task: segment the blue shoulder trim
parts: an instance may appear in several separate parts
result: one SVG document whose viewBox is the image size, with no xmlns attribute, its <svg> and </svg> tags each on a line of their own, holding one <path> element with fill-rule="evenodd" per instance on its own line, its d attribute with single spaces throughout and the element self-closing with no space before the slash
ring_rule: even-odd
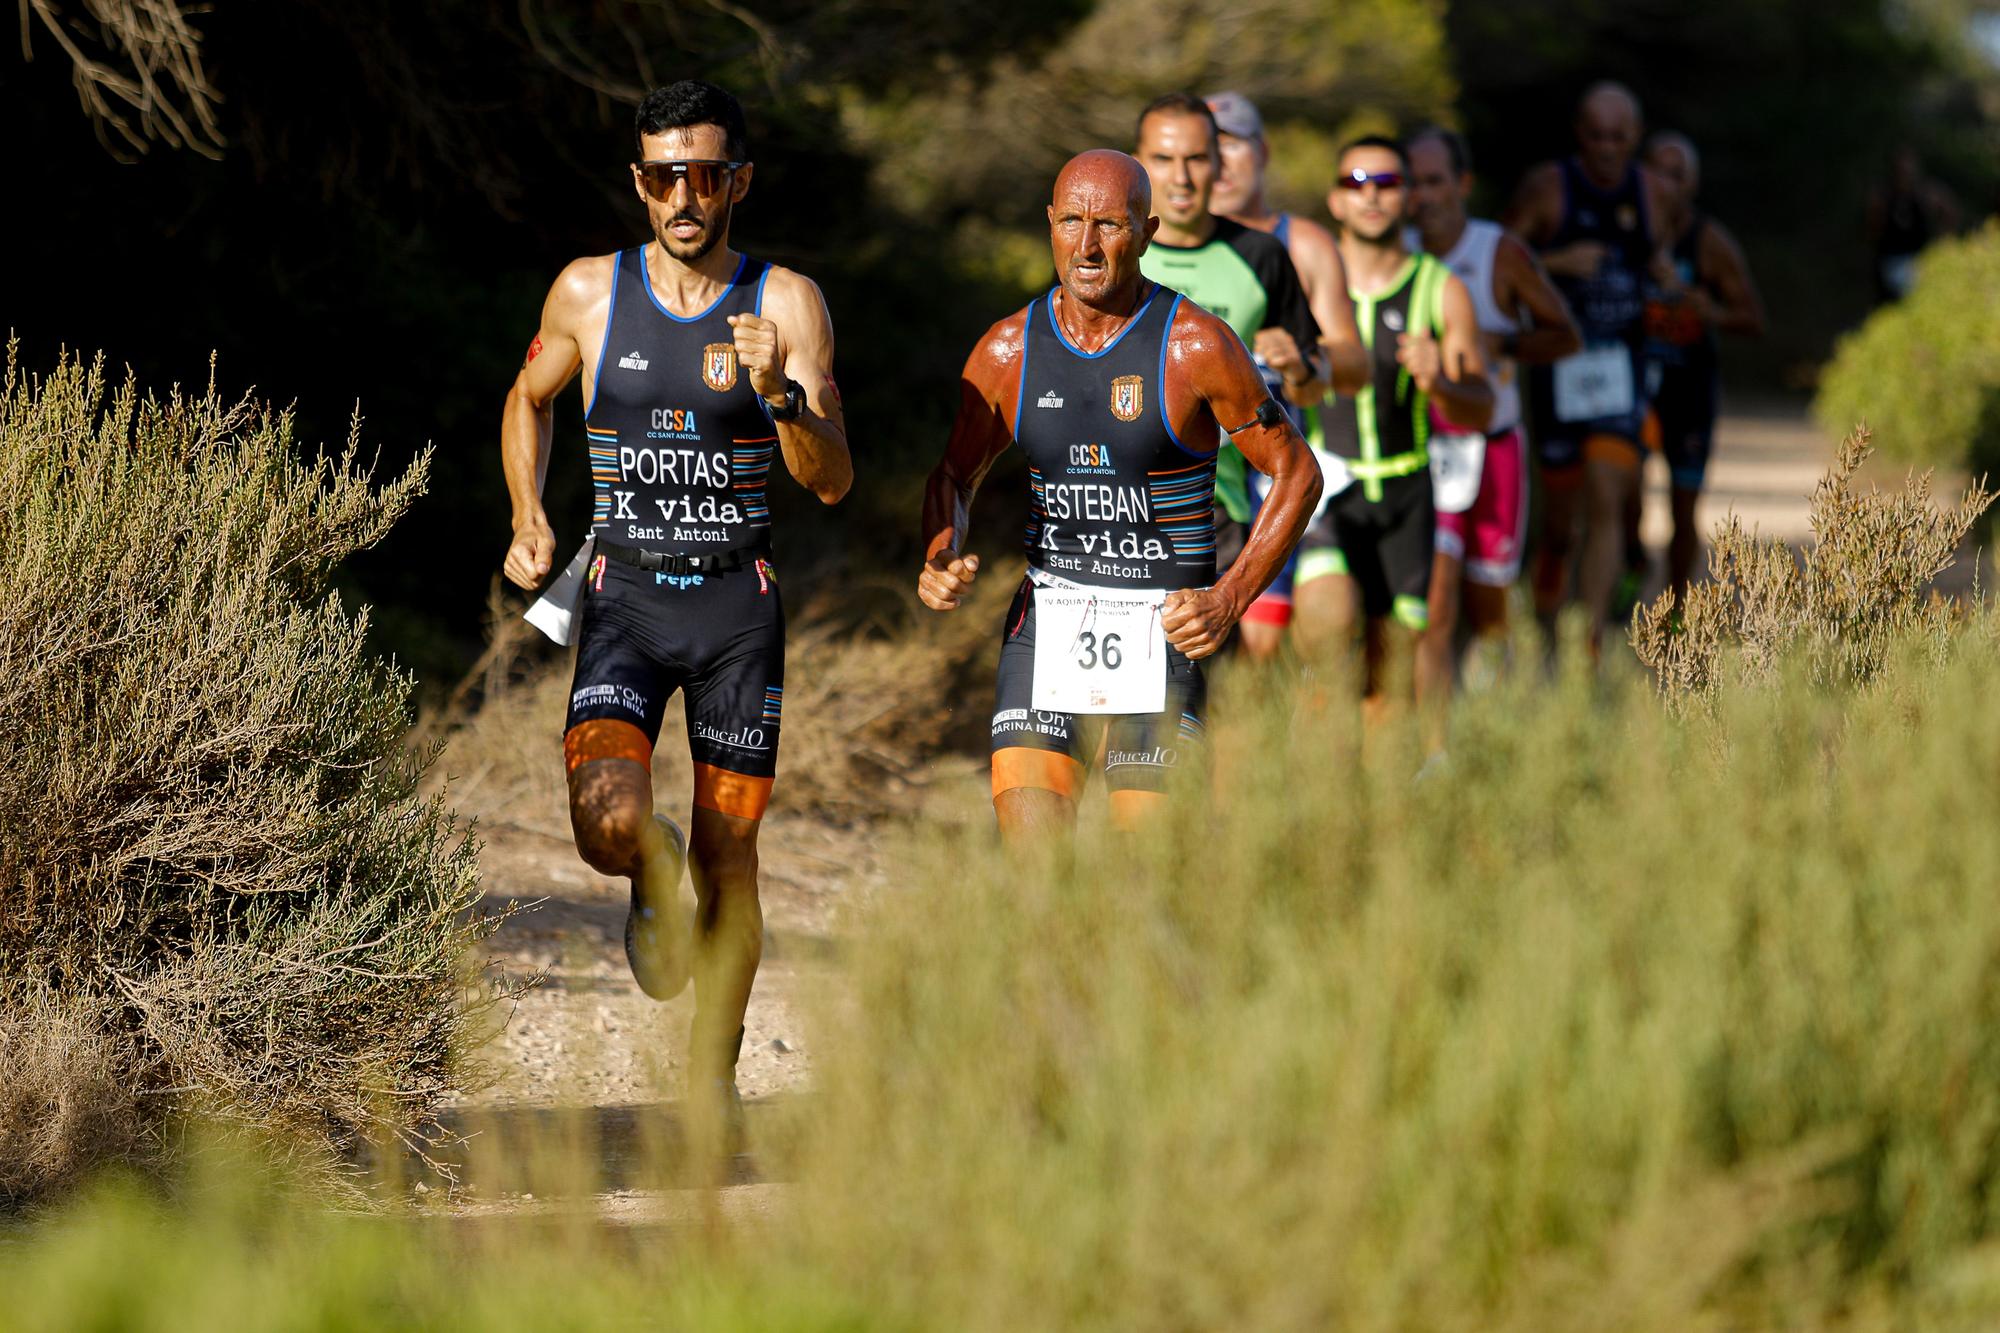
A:
<svg viewBox="0 0 2000 1333">
<path fill-rule="evenodd" d="M 761 317 L 766 282 L 770 274 L 772 266 L 768 262 L 764 262 L 756 282 L 754 304 L 752 313 Z"/>
<path fill-rule="evenodd" d="M 682 324 L 694 323 L 710 315 L 736 289 L 749 256 L 740 254 L 738 265 L 723 290 L 710 305 L 694 315 L 683 317 L 675 314 L 665 306 L 653 289 L 645 268 L 644 251 L 643 245 L 639 250 L 640 273 L 649 298 L 658 311 L 672 321 Z"/>
<path fill-rule="evenodd" d="M 621 252 L 614 260 L 613 279 L 600 352 L 593 375 L 590 401 L 586 406 L 585 423 L 587 427 L 597 395 L 602 387 L 602 372 L 614 325 L 620 273 L 626 252 Z M 643 253 L 641 249 L 640 261 L 643 265 Z"/>
<path fill-rule="evenodd" d="M 1026 375 L 1033 317 L 1034 302 L 1032 299 L 1025 313 L 1023 329 L 1023 342 L 1017 390 L 1017 403 L 1011 427 L 1016 444 L 1019 442 L 1019 426 L 1022 412 L 1025 402 Z"/>
</svg>

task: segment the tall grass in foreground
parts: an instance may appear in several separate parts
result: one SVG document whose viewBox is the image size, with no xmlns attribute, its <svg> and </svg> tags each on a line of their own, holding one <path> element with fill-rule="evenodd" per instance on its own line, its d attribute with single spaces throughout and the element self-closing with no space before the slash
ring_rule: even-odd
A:
<svg viewBox="0 0 2000 1333">
<path fill-rule="evenodd" d="M 821 1065 L 827 1072 L 807 1222 L 814 1251 L 858 1284 L 868 1306 L 938 1328 L 1671 1329 L 1867 1322 L 1888 1310 L 2000 1318 L 2000 1253 L 1988 1248 L 2000 1206 L 2000 820 L 2000 712 L 1991 703 L 2000 646 L 1992 617 L 1961 633 L 1944 657 L 1898 657 L 1865 694 L 1813 688 L 1802 665 L 1766 687 L 1723 691 L 1712 715 L 1674 722 L 1636 681 L 1593 704 L 1586 681 L 1472 700 L 1458 719 L 1449 771 L 1413 788 L 1410 756 L 1372 745 L 1365 761 L 1346 725 L 1276 707 L 1219 731 L 1224 791 L 1216 808 L 1142 840 L 1093 835 L 1036 857 L 1002 856 L 982 839 L 913 848 L 910 890 L 860 926 L 855 993 Z"/>
<path fill-rule="evenodd" d="M 1767 687 L 1722 690 L 1714 711 L 1675 720 L 1641 683 L 1512 689 L 1467 702 L 1446 773 L 1412 788 L 1412 753 L 1358 743 L 1344 719 L 1296 715 L 1282 702 L 1217 728 L 1222 797 L 1152 838 L 1126 841 L 1089 829 L 1073 849 L 1004 857 L 985 836 L 910 833 L 906 885 L 855 920 L 852 961 L 821 1010 L 824 1085 L 799 1107 L 801 1180 L 774 1218 L 713 1249 L 692 1223 L 632 1231 L 527 1216 L 447 1223 L 297 1216 L 253 1198 L 210 1215 L 101 1204 L 0 1250 L 0 1284 L 18 1326 L 189 1327 L 216 1290 L 271 1303 L 266 1326 L 1020 1329 L 1391 1329 L 1988 1328 L 2000 1317 L 2000 916 L 1992 905 L 2000 845 L 2000 713 L 1990 706 L 2000 627 L 1990 614 L 1961 628 L 1947 652 L 1897 655 L 1865 693 L 1813 689 L 1797 670 Z"/>
</svg>

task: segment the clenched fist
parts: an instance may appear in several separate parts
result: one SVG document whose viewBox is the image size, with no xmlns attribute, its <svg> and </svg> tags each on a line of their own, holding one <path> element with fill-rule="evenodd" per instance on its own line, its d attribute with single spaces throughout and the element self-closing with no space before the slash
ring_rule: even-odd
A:
<svg viewBox="0 0 2000 1333">
<path fill-rule="evenodd" d="M 941 549 L 926 562 L 920 575 L 918 589 L 920 600 L 935 611 L 949 611 L 958 607 L 975 580 L 979 566 L 979 557 L 975 555 L 961 557 L 955 550 L 948 547 Z"/>
<path fill-rule="evenodd" d="M 1289 331 L 1278 327 L 1268 327 L 1255 332 L 1252 350 L 1287 383 L 1299 384 L 1311 378 L 1311 368 L 1306 364 L 1298 344 Z"/>
<path fill-rule="evenodd" d="M 504 562 L 504 575 L 520 587 L 532 591 L 540 586 L 551 568 L 555 549 L 555 537 L 545 520 L 535 518 L 517 528 Z"/>
<path fill-rule="evenodd" d="M 1399 334 L 1396 354 L 1398 362 L 1409 372 L 1418 390 L 1427 395 L 1434 392 L 1442 372 L 1442 357 L 1439 342 L 1428 333 Z"/>
<path fill-rule="evenodd" d="M 774 322 L 753 314 L 729 315 L 738 361 L 753 390 L 763 398 L 776 398 L 785 392 L 785 381 L 778 329 Z"/>
<path fill-rule="evenodd" d="M 1225 598 L 1212 587 L 1178 590 L 1168 594 L 1163 604 L 1161 621 L 1168 643 L 1192 661 L 1212 656 L 1223 645 L 1234 622 Z"/>
</svg>

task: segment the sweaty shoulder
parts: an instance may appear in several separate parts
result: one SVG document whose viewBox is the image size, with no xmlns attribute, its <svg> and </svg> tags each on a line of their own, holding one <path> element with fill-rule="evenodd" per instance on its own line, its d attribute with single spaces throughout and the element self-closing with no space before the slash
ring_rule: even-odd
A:
<svg viewBox="0 0 2000 1333">
<path fill-rule="evenodd" d="M 815 281 L 796 271 L 771 263 L 763 279 L 762 309 L 765 316 L 776 320 L 789 313 L 811 314 L 825 307 L 824 295 Z"/>
<path fill-rule="evenodd" d="M 1549 160 L 1530 168 L 1522 177 L 1512 200 L 1499 220 L 1504 227 L 1532 242 L 1538 239 L 1536 234 L 1539 228 L 1559 223 L 1563 186 L 1563 168 L 1559 161 Z"/>
<path fill-rule="evenodd" d="M 1177 310 L 1169 333 L 1168 366 L 1174 370 L 1186 369 L 1209 359 L 1243 353 L 1242 342 L 1231 328 L 1218 317 L 1191 301 L 1183 300 Z"/>
<path fill-rule="evenodd" d="M 547 303 L 548 313 L 558 319 L 573 315 L 581 315 L 599 305 L 609 297 L 618 256 L 613 254 L 578 258 L 570 262 L 558 276 L 551 288 Z"/>
<path fill-rule="evenodd" d="M 997 401 L 1003 392 L 1012 393 L 1025 351 L 1026 320 L 1030 307 L 1024 307 L 992 325 L 975 343 L 966 362 L 964 377 L 979 386 L 988 401 Z"/>
</svg>

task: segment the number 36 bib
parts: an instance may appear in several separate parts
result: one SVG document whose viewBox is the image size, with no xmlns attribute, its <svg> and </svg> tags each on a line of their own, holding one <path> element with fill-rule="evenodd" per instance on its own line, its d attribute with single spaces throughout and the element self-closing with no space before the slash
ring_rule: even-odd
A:
<svg viewBox="0 0 2000 1333">
<path fill-rule="evenodd" d="M 1076 714 L 1148 714 L 1165 710 L 1167 647 L 1161 619 L 1164 591 L 1120 592 L 1091 588 L 1037 586 L 1033 592 L 1036 623 L 1031 707 L 1038 710 Z"/>
</svg>

